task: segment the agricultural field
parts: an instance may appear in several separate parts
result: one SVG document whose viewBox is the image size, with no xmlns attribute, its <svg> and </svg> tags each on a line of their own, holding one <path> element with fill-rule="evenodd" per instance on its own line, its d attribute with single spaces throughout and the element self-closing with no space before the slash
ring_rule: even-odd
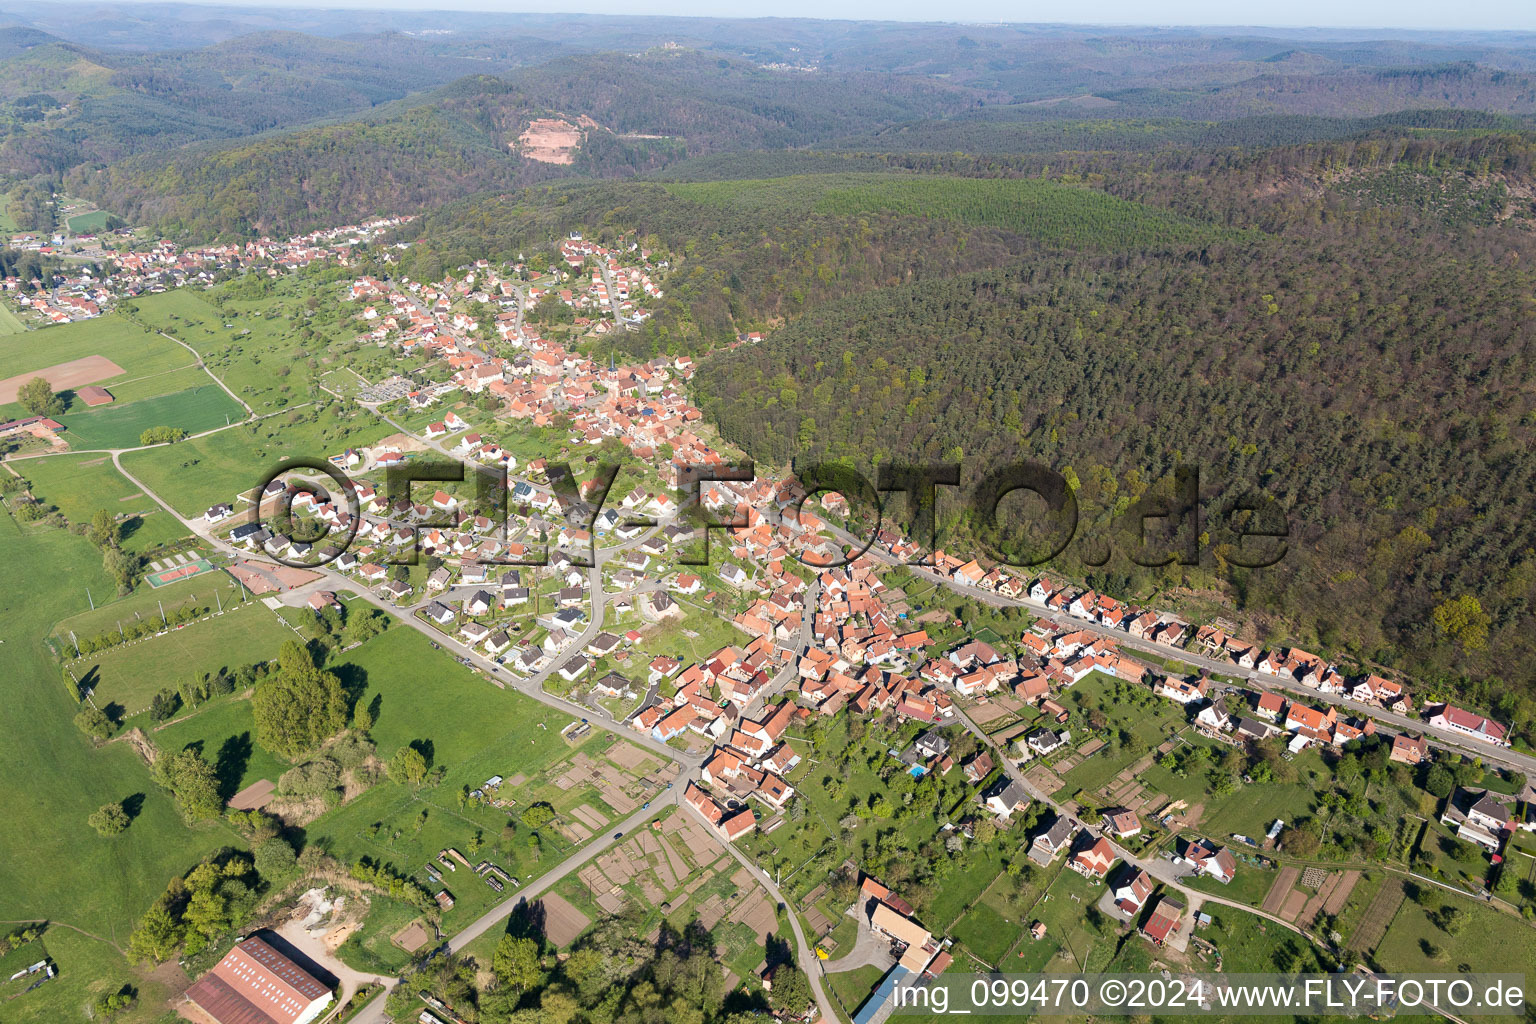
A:
<svg viewBox="0 0 1536 1024">
<path fill-rule="evenodd" d="M 102 356 L 122 368 L 123 374 L 92 382 L 111 389 L 119 383 L 158 374 L 195 363 L 193 356 L 184 348 L 113 313 L 98 318 L 46 328 L 46 332 L 23 338 L 17 337 L 0 339 L 0 380 L 28 373 L 91 356 Z M 12 406 L 4 406 L 0 411 L 3 415 Z"/>
<path fill-rule="evenodd" d="M 725 851 L 721 843 L 684 810 L 674 808 L 659 819 L 659 828 L 634 831 L 624 842 L 556 884 L 554 893 L 589 922 L 620 912 L 637 914 L 636 931 L 645 935 L 665 921 L 680 933 L 694 918 L 713 932 L 719 945 L 722 965 L 739 979 L 745 979 L 762 958 L 763 943 L 757 928 L 775 929 L 775 916 L 764 892 Z M 546 936 L 555 946 L 568 946 L 586 927 L 567 909 L 565 922 L 546 928 Z"/>
<path fill-rule="evenodd" d="M 92 654 L 69 666 L 80 681 L 94 687 L 94 702 L 101 707 L 116 703 L 130 719 L 147 711 L 155 692 L 165 687 L 175 689 L 179 679 L 193 674 L 216 673 L 221 668 L 233 669 L 274 658 L 283 642 L 294 635 L 265 605 L 253 601 L 206 620 L 194 622 L 158 636 Z M 129 724 L 147 726 L 147 721 Z"/>
<path fill-rule="evenodd" d="M 0 597 L 8 642 L 0 645 L 0 688 L 9 714 L 28 727 L 13 730 L 0 755 L 0 772 L 13 783 L 0 791 L 0 814 L 8 825 L 0 831 L 0 891 L 7 893 L 6 918 L 63 920 L 97 939 L 56 927 L 45 939 L 61 967 L 60 977 L 26 998 L 6 1003 L 5 1019 L 23 1024 L 48 1024 L 71 1017 L 87 999 L 136 976 L 112 944 L 122 945 L 139 914 L 161 893 L 170 877 L 182 873 L 207 852 L 239 841 L 221 822 L 186 828 L 169 798 L 150 781 L 144 762 L 125 741 L 96 747 L 71 724 L 77 709 L 41 641 L 58 620 L 87 611 L 86 587 L 97 593 L 111 593 L 98 553 L 85 539 L 57 530 L 22 536 L 8 516 L 0 516 L 0 546 L 10 553 L 11 584 Z M 132 824 L 123 835 L 104 840 L 85 821 L 103 804 L 132 799 L 139 805 Z M 154 1009 L 129 1020 L 154 1020 L 159 1014 Z M 146 996 L 159 990 L 143 982 Z"/>
<path fill-rule="evenodd" d="M 89 410 L 77 402 L 59 420 L 68 430 L 63 436 L 76 449 L 134 448 L 141 446 L 141 434 L 150 427 L 166 426 L 179 428 L 194 434 L 235 423 L 244 418 L 245 412 L 226 392 L 199 370 L 195 370 L 202 384 L 187 389 L 130 402 L 116 402 Z M 181 374 L 171 374 L 160 379 L 169 382 L 176 380 Z"/>
<path fill-rule="evenodd" d="M 128 516 L 120 523 L 122 547 L 127 551 L 141 553 L 161 544 L 188 536 L 188 531 L 149 496 L 125 479 L 115 468 L 107 456 L 91 454 L 53 456 L 13 463 L 9 466 L 30 482 L 33 495 L 42 501 L 55 505 L 71 523 L 89 523 L 97 511 L 104 509 L 118 517 Z"/>
<path fill-rule="evenodd" d="M 238 496 L 257 486 L 264 476 L 286 458 L 300 457 L 323 459 L 346 448 L 376 442 L 393 431 L 366 412 L 340 413 L 336 410 L 310 407 L 288 411 L 256 422 L 243 424 L 204 437 L 123 455 L 123 466 L 186 517 L 200 516 L 213 503 L 238 501 Z"/>
</svg>

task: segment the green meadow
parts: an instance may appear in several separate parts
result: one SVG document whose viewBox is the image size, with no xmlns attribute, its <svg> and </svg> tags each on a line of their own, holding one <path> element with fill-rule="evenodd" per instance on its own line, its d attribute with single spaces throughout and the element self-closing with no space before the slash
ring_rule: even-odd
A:
<svg viewBox="0 0 1536 1024">
<path fill-rule="evenodd" d="M 116 516 L 132 516 L 122 524 L 122 547 L 131 552 L 143 552 L 158 544 L 188 536 L 187 529 L 157 503 L 116 471 L 108 456 L 95 454 L 51 456 L 12 463 L 12 467 L 31 483 L 32 493 L 41 500 L 54 505 L 73 523 L 89 523 L 96 512 L 104 509 Z"/>
<path fill-rule="evenodd" d="M 20 724 L 0 750 L 0 772 L 7 781 L 0 796 L 0 918 L 11 920 L 47 919 L 54 924 L 45 938 L 49 953 L 58 961 L 61 976 L 31 994 L 1 1003 L 6 1024 L 50 1024 L 77 1016 L 81 1005 L 131 979 L 142 986 L 145 997 L 165 997 L 158 983 L 140 978 L 119 951 L 139 915 L 160 894 L 171 877 L 184 872 L 206 853 L 239 840 L 220 822 L 187 828 L 169 799 L 150 780 L 144 762 L 129 744 L 119 741 L 96 747 L 71 723 L 78 709 L 42 641 L 58 620 L 89 610 L 85 590 L 103 594 L 112 592 L 98 553 L 87 541 L 60 530 L 22 533 L 8 516 L 0 515 L 0 546 L 13 576 L 0 597 L 6 643 L 0 645 L 0 689 L 9 722 Z M 85 820 L 105 803 L 126 801 L 135 814 L 127 832 L 102 839 Z M 130 1021 L 148 1021 L 161 1015 L 154 998 L 144 998 Z"/>
</svg>

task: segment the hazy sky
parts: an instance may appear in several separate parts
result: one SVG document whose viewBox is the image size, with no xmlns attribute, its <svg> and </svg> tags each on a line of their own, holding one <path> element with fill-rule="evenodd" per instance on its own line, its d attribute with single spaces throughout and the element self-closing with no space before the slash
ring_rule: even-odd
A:
<svg viewBox="0 0 1536 1024">
<path fill-rule="evenodd" d="M 1270 4 L 1234 3 L 1229 0 L 971 0 L 963 4 L 940 4 L 925 0 L 740 0 L 729 4 L 700 0 L 560 0 L 555 4 L 515 0 L 293 0 L 209 0 L 218 4 L 339 8 L 483 10 L 515 12 L 744 17 L 779 16 L 924 21 L 1046 23 L 1191 26 L 1246 26 L 1469 30 L 1536 30 L 1536 0 L 1290 0 Z"/>
</svg>

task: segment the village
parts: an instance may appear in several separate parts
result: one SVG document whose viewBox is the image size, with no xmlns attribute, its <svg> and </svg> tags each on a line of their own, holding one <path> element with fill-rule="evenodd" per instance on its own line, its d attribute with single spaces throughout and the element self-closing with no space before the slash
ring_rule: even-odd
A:
<svg viewBox="0 0 1536 1024">
<path fill-rule="evenodd" d="M 227 537 L 257 556 L 325 562 L 483 662 L 694 759 L 679 796 L 716 841 L 766 858 L 805 796 L 807 758 L 820 760 L 819 723 L 847 715 L 882 721 L 902 741 L 888 752 L 899 777 L 943 779 L 958 768 L 971 798 L 937 829 L 966 839 L 1021 826 L 1036 871 L 1062 865 L 1100 891 L 1102 913 L 1172 955 L 1201 949 L 1203 879 L 1233 887 L 1247 862 L 1262 863 L 1263 888 L 1242 900 L 1296 929 L 1344 909 L 1352 887 L 1324 874 L 1311 901 L 1274 869 L 1290 832 L 1278 813 L 1243 832 L 1204 835 L 1189 802 L 1120 783 L 1074 793 L 1065 780 L 1107 754 L 1096 717 L 1123 700 L 1108 680 L 1164 702 L 1172 726 L 1154 747 L 1126 750 L 1126 759 L 1171 762 L 1208 749 L 1247 752 L 1250 766 L 1322 750 L 1332 759 L 1368 741 L 1391 763 L 1421 773 L 1431 762 L 1470 763 L 1481 749 L 1494 764 L 1510 744 L 1499 722 L 1441 701 L 1417 708 L 1406 686 L 1369 673 L 1351 677 L 1312 652 L 1240 640 L 1218 624 L 1194 624 L 1047 576 L 1029 577 L 937 551 L 928 567 L 905 569 L 926 552 L 899 533 L 884 529 L 869 552 L 831 569 L 847 549 L 848 505 L 837 493 L 807 496 L 793 479 L 705 480 L 695 500 L 714 522 L 730 522 L 707 566 L 679 563 L 701 540 L 688 518 L 688 466 L 725 467 L 732 453 L 718 449 L 685 393 L 693 365 L 687 358 L 607 365 L 532 331 L 523 316 L 525 292 L 484 262 L 434 285 L 359 279 L 347 289 L 372 342 L 444 361 L 452 373 L 426 388 L 402 377 L 359 395 L 359 401 L 410 411 L 419 429 L 330 457 L 351 481 L 348 495 L 284 481 L 207 510 L 209 525 L 240 520 Z M 889 946 L 889 968 L 853 1019 L 876 1020 L 897 979 L 935 977 L 953 963 L 956 939 L 923 927 L 912 904 L 859 869 L 862 929 Z M 571 273 L 596 260 L 584 291 L 556 290 L 557 300 L 593 317 L 576 326 L 588 335 L 629 315 L 628 294 L 660 295 L 645 252 L 628 268 L 615 253 L 567 240 L 560 250 Z M 1527 795 L 1456 785 L 1437 816 L 1449 831 L 1498 861 L 1506 843 L 1533 830 Z M 456 484 L 389 502 L 380 473 L 438 453 L 490 468 L 506 488 L 504 524 L 480 491 Z M 568 447 L 633 457 L 618 479 L 555 487 L 549 458 L 518 454 L 511 439 L 519 424 L 562 431 Z M 923 584 L 964 599 L 1027 613 L 1014 636 L 921 614 L 907 593 Z M 694 656 L 656 650 L 646 634 L 706 617 L 730 623 L 739 639 Z M 478 323 L 455 304 L 499 302 L 494 339 L 475 338 Z M 837 918 L 811 900 L 821 942 L 830 945 Z M 1018 925 L 1027 942 L 1050 944 L 1048 923 L 1039 918 Z M 290 512 L 301 541 L 270 528 L 274 514 Z M 975 749 L 958 762 L 951 754 L 956 736 L 971 736 Z M 308 602 L 318 613 L 336 596 L 316 589 Z"/>
<path fill-rule="evenodd" d="M 1244 906 L 1324 946 L 1315 923 L 1345 912 L 1357 880 L 1322 871 L 1309 898 L 1284 866 L 1304 798 L 1215 813 L 1246 787 L 1258 793 L 1300 757 L 1317 785 L 1328 787 L 1336 761 L 1367 749 L 1420 778 L 1433 764 L 1452 766 L 1456 783 L 1436 804 L 1435 821 L 1486 859 L 1468 888 L 1487 897 L 1501 861 L 1532 832 L 1529 792 L 1519 772 L 1503 725 L 1445 701 L 1415 700 L 1405 685 L 1371 673 L 1347 674 L 1321 656 L 1121 601 L 1050 575 L 1029 575 L 922 547 L 889 527 L 865 551 L 852 542 L 849 502 L 835 491 L 809 495 L 791 476 L 731 478 L 735 458 L 687 395 L 695 363 L 684 355 L 623 362 L 602 340 L 643 322 L 661 295 L 670 261 L 631 242 L 611 248 L 568 237 L 548 264 L 476 262 L 434 282 L 357 277 L 339 291 L 359 343 L 416 367 L 343 393 L 388 425 L 377 443 L 326 453 L 339 479 L 302 469 L 209 506 L 193 528 L 242 552 L 230 571 L 247 589 L 326 614 L 351 589 L 402 616 L 492 683 L 553 700 L 580 718 L 580 733 L 596 720 L 676 757 L 683 768 L 667 798 L 731 858 L 761 870 L 818 863 L 859 886 L 851 908 L 825 887 L 792 886 L 820 971 L 855 1022 L 880 1020 L 896 981 L 938 977 L 962 955 L 970 969 L 1055 962 L 1082 923 L 1061 918 L 1067 902 L 1144 937 L 1149 957 L 1185 970 L 1209 959 L 1217 905 Z M 1003 906 L 1018 919 L 924 910 L 855 857 L 827 855 L 840 836 L 813 823 L 839 820 L 844 840 L 931 798 L 934 810 L 902 826 L 912 858 L 986 850 L 1008 834 L 1030 865 L 999 867 L 1074 880 L 1023 884 Z M 275 243 L 181 251 L 168 244 L 121 256 L 100 284 L 83 275 L 63 290 L 101 308 L 122 297 L 211 282 L 220 271 L 254 267 L 275 276 L 324 260 L 346 266 L 350 248 L 399 224 L 383 220 Z M 462 476 L 391 492 L 389 471 L 451 458 L 470 467 Z M 833 796 L 819 765 L 857 754 L 860 798 Z M 529 437 L 557 441 L 562 457 L 543 452 Z M 637 898 L 613 890 L 606 911 Z M 530 310 L 564 309 L 535 325 Z M 66 320 L 91 313 L 65 303 Z"/>
</svg>

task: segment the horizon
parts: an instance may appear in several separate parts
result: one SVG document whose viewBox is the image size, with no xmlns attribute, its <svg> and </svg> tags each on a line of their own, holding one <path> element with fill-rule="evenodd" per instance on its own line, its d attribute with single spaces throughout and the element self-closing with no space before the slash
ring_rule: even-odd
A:
<svg viewBox="0 0 1536 1024">
<path fill-rule="evenodd" d="M 1038 0 L 1028 8 L 1030 17 L 1018 18 L 1007 0 L 977 5 L 975 18 L 932 19 L 928 5 L 914 2 L 893 5 L 844 0 L 831 15 L 825 3 L 797 0 L 793 4 L 755 5 L 724 16 L 698 0 L 663 0 L 650 10 L 637 12 L 618 0 L 577 0 L 557 12 L 522 8 L 489 0 L 456 0 L 452 6 L 424 7 L 410 0 L 393 3 L 374 0 L 330 0 L 321 4 L 292 0 L 177 0 L 176 5 L 214 9 L 364 11 L 394 14 L 495 14 L 500 15 L 689 18 L 731 21 L 769 19 L 950 25 L 1006 25 L 1015 27 L 1258 32 L 1302 32 L 1423 33 L 1455 35 L 1536 32 L 1536 6 L 1512 0 L 1481 0 L 1476 14 L 1423 0 L 1396 3 L 1391 0 L 1357 0 L 1343 5 L 1322 0 L 1300 0 L 1286 8 L 1297 13 L 1294 19 L 1261 24 L 1221 20 L 1230 5 L 1212 0 L 1170 0 L 1162 6 L 1159 18 L 1145 18 L 1145 5 L 1129 0 L 1101 0 L 1092 6 L 1097 15 L 1085 17 L 1085 10 L 1064 0 Z M 125 6 L 167 6 L 158 0 L 115 0 Z M 94 0 L 62 0 L 72 6 L 108 7 Z"/>
</svg>

